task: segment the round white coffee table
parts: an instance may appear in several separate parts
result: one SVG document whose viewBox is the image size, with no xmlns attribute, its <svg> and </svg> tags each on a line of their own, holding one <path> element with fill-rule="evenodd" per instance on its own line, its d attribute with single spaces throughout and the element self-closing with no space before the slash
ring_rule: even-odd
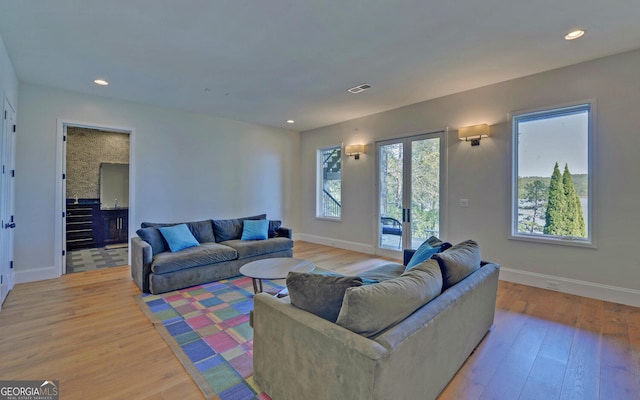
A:
<svg viewBox="0 0 640 400">
<path fill-rule="evenodd" d="M 262 282 L 263 279 L 286 279 L 288 272 L 310 272 L 315 268 L 314 264 L 307 260 L 285 257 L 283 258 L 269 258 L 250 262 L 242 266 L 239 271 L 243 275 L 252 278 L 254 293 L 259 293 L 263 291 Z"/>
</svg>

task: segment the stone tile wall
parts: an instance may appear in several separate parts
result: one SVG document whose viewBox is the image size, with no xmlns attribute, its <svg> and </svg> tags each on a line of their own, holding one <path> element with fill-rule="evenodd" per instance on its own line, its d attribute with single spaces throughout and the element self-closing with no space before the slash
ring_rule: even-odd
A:
<svg viewBox="0 0 640 400">
<path fill-rule="evenodd" d="M 99 198 L 100 163 L 129 163 L 129 134 L 76 127 L 67 127 L 67 171 L 66 198 Z"/>
</svg>

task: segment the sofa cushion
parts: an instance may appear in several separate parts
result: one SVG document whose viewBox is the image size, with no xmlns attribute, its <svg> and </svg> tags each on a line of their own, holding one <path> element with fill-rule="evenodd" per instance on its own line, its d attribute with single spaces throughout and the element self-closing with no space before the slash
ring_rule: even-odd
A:
<svg viewBox="0 0 640 400">
<path fill-rule="evenodd" d="M 185 223 L 193 235 L 199 243 L 210 242 L 215 242 L 212 220 L 204 220 L 200 221 L 186 222 Z M 142 229 L 151 227 L 156 228 L 162 227 L 173 226 L 181 223 L 159 223 L 143 222 L 141 225 Z"/>
<path fill-rule="evenodd" d="M 262 214 L 260 215 L 233 219 L 217 220 L 213 220 L 213 229 L 215 238 L 218 243 L 230 240 L 241 239 L 243 228 L 243 220 L 262 220 L 266 219 L 266 214 Z"/>
<path fill-rule="evenodd" d="M 150 245 L 152 249 L 152 254 L 156 254 L 170 250 L 164 238 L 158 229 L 154 227 L 147 227 L 136 230 L 136 232 L 139 237 Z"/>
<path fill-rule="evenodd" d="M 164 238 L 172 252 L 177 252 L 184 249 L 192 247 L 199 246 L 199 243 L 188 228 L 186 224 L 180 224 L 175 226 L 165 227 L 159 227 L 158 229 Z"/>
<path fill-rule="evenodd" d="M 265 220 L 243 220 L 243 229 L 242 233 L 241 240 L 267 240 L 268 236 L 269 221 Z"/>
<path fill-rule="evenodd" d="M 278 235 L 278 231 L 282 225 L 282 222 L 279 220 L 270 220 L 269 222 L 268 235 L 269 238 L 277 237 Z"/>
<path fill-rule="evenodd" d="M 207 220 L 198 221 L 190 222 L 186 222 L 187 225 L 194 235 L 194 236 L 200 243 L 211 242 L 215 242 L 215 236 L 214 236 L 212 220 Z"/>
<path fill-rule="evenodd" d="M 399 277 L 403 273 L 405 272 L 405 266 L 399 263 L 389 263 L 374 268 L 359 274 L 360 277 L 362 278 L 379 282 Z"/>
<path fill-rule="evenodd" d="M 363 283 L 361 278 L 352 276 L 325 275 L 310 273 L 304 273 L 290 272 L 287 277 L 286 284 L 288 290 L 291 303 L 295 306 L 332 322 L 335 322 L 342 306 L 344 294 L 347 288 L 361 286 Z"/>
<path fill-rule="evenodd" d="M 481 257 L 479 247 L 476 241 L 468 240 L 453 246 L 446 251 L 433 255 L 433 259 L 437 260 L 442 272 L 443 282 L 443 291 L 454 285 L 469 275 L 480 267 Z"/>
<path fill-rule="evenodd" d="M 237 258 L 237 252 L 232 248 L 216 243 L 208 242 L 196 247 L 188 248 L 178 252 L 164 252 L 153 256 L 151 267 L 152 272 L 156 274 L 162 274 L 193 267 L 233 260 Z"/>
<path fill-rule="evenodd" d="M 242 259 L 260 255 L 278 252 L 288 250 L 292 248 L 294 243 L 291 239 L 285 238 L 278 237 L 267 240 L 255 241 L 230 240 L 219 243 L 237 250 L 237 259 Z"/>
<path fill-rule="evenodd" d="M 335 272 L 327 270 L 318 269 L 314 269 L 311 273 L 316 274 L 327 276 L 336 276 L 340 277 L 345 275 Z M 379 283 L 379 280 L 375 279 L 371 279 L 366 277 L 362 275 L 358 276 L 362 281 L 362 284 L 365 285 Z"/>
<path fill-rule="evenodd" d="M 372 337 L 403 320 L 417 309 L 439 295 L 442 289 L 442 277 L 440 268 L 435 260 L 428 260 L 403 273 L 400 277 L 387 280 L 377 284 L 348 288 L 345 292 L 343 304 L 336 322 L 340 326 L 367 337 Z"/>
</svg>

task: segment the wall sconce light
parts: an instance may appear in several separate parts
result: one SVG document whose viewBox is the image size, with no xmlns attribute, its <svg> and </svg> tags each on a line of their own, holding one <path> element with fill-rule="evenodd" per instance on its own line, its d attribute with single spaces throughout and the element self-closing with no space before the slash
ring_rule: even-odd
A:
<svg viewBox="0 0 640 400">
<path fill-rule="evenodd" d="M 358 144 L 356 145 L 349 145 L 345 147 L 345 153 L 349 156 L 353 156 L 356 161 L 360 158 L 360 154 L 365 152 L 365 146 L 362 144 Z"/>
<path fill-rule="evenodd" d="M 489 124 L 480 124 L 466 127 L 462 127 L 458 129 L 458 139 L 466 141 L 471 141 L 471 146 L 479 146 L 481 138 L 485 138 L 489 137 Z"/>
</svg>

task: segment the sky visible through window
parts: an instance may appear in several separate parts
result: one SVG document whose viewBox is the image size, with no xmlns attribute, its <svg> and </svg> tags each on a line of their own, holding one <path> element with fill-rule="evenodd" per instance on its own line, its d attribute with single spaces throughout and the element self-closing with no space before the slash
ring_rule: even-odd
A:
<svg viewBox="0 0 640 400">
<path fill-rule="evenodd" d="M 518 121 L 518 177 L 551 177 L 554 165 L 557 161 L 561 171 L 562 171 L 566 162 L 572 175 L 588 173 L 588 111 L 581 111 L 574 114 L 523 121 Z"/>
<path fill-rule="evenodd" d="M 518 233 L 588 239 L 589 217 L 589 144 L 589 122 L 590 104 L 579 105 L 519 115 L 514 117 L 517 149 L 517 171 L 515 193 L 517 204 L 514 214 L 514 231 Z M 565 187 L 564 180 L 565 165 L 571 175 L 571 184 Z M 557 162 L 558 173 L 552 177 Z"/>
</svg>

